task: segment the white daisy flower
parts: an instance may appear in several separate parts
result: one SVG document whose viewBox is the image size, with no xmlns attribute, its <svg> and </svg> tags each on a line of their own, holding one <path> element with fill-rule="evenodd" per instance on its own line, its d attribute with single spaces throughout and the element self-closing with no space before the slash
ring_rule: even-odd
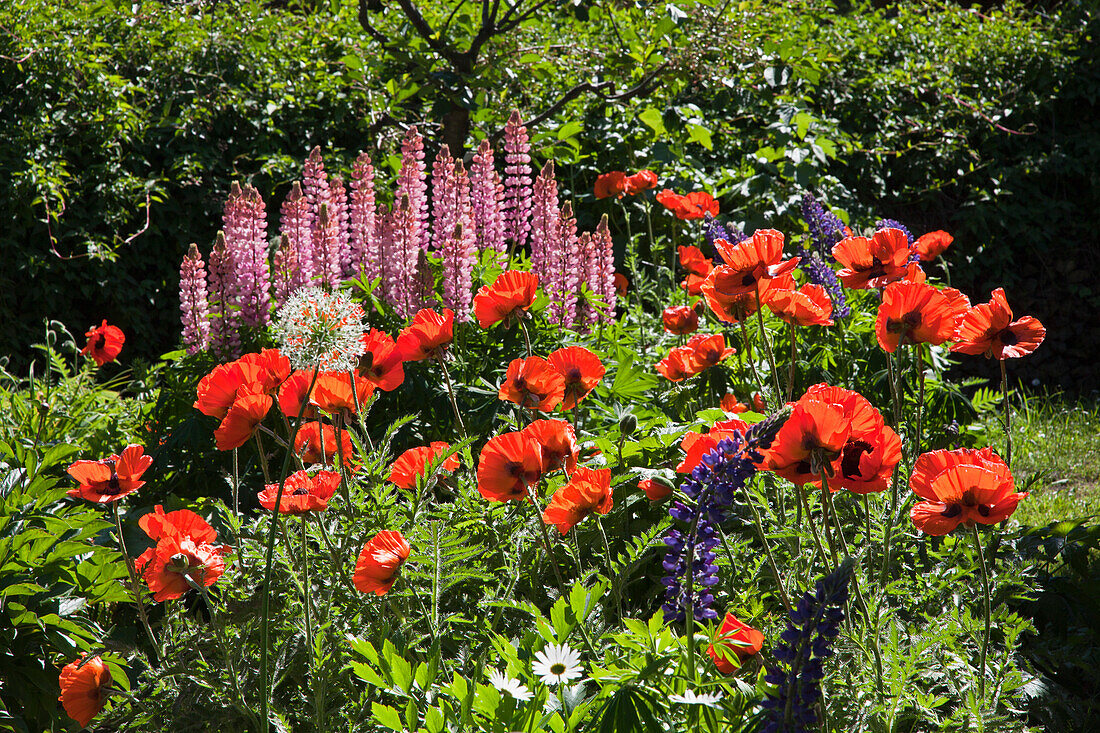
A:
<svg viewBox="0 0 1100 733">
<path fill-rule="evenodd" d="M 502 673 L 496 670 L 492 670 L 489 675 L 489 683 L 499 691 L 503 693 L 507 693 L 516 700 L 524 702 L 529 700 L 533 697 L 533 693 L 524 685 L 517 680 L 509 678 Z"/>
<path fill-rule="evenodd" d="M 711 707 L 716 707 L 718 702 L 723 698 L 722 693 L 712 694 L 704 693 L 698 694 L 688 688 L 683 695 L 675 694 L 669 696 L 670 701 L 683 704 L 694 705 L 703 705 Z"/>
<path fill-rule="evenodd" d="M 364 349 L 361 339 L 364 333 L 362 307 L 342 292 L 328 292 L 318 287 L 306 287 L 295 291 L 277 311 L 273 330 L 282 352 L 290 361 L 293 368 L 307 370 L 317 367 L 322 371 L 335 371 L 346 372 L 354 369 Z"/>
<path fill-rule="evenodd" d="M 544 684 L 551 686 L 572 681 L 582 676 L 583 670 L 578 653 L 565 644 L 560 645 L 550 644 L 543 650 L 535 654 L 535 660 L 532 664 L 532 672 L 539 677 Z"/>
</svg>

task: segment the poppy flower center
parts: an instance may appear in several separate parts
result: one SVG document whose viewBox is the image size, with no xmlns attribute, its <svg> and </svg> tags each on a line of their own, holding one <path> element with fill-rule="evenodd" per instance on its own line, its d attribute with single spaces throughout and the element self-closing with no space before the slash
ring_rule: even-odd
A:
<svg viewBox="0 0 1100 733">
<path fill-rule="evenodd" d="M 997 338 L 1006 346 L 1012 346 L 1017 344 L 1019 340 L 1015 333 L 1009 328 L 1005 328 L 997 334 Z"/>
<path fill-rule="evenodd" d="M 113 470 L 111 476 L 101 493 L 105 495 L 115 495 L 121 492 L 121 488 L 119 479 L 117 474 Z"/>
<path fill-rule="evenodd" d="M 106 339 L 105 335 L 101 334 L 97 337 L 94 346 L 95 350 L 103 349 L 106 344 Z"/>
<path fill-rule="evenodd" d="M 946 518 L 953 518 L 960 515 L 962 512 L 962 507 L 957 504 L 953 504 L 948 506 L 946 510 L 941 514 Z"/>
<path fill-rule="evenodd" d="M 841 466 L 842 474 L 845 478 L 861 478 L 859 465 L 863 455 L 872 453 L 873 447 L 867 442 L 860 440 L 854 440 L 846 444 L 843 450 L 843 454 Z"/>
<path fill-rule="evenodd" d="M 292 492 L 292 496 L 300 496 L 309 494 L 309 491 L 307 489 L 299 487 Z"/>
<path fill-rule="evenodd" d="M 581 372 L 579 368 L 574 366 L 569 369 L 566 375 L 567 382 L 572 383 L 577 383 L 581 382 L 582 378 Z"/>
</svg>

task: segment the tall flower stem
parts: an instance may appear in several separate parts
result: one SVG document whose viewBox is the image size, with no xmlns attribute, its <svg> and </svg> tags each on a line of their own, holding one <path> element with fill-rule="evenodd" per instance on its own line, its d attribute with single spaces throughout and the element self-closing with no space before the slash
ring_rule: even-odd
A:
<svg viewBox="0 0 1100 733">
<path fill-rule="evenodd" d="M 1005 461 L 1006 465 L 1011 466 L 1012 452 L 1012 438 L 1011 407 L 1008 400 L 1008 390 L 1006 364 L 1004 359 L 999 360 L 1001 376 L 1001 386 L 1002 404 L 1004 412 L 1004 423 L 1006 443 L 1006 454 Z"/>
<path fill-rule="evenodd" d="M 190 586 L 199 591 L 205 602 L 211 617 L 211 624 L 215 630 L 215 634 L 227 667 L 234 690 L 243 710 L 254 726 L 259 727 L 259 723 L 254 712 L 248 704 L 241 687 L 234 660 L 223 625 L 219 616 L 216 611 L 216 607 L 204 583 L 196 581 L 189 572 L 184 572 L 183 576 Z"/>
<path fill-rule="evenodd" d="M 746 501 L 752 512 L 756 529 L 759 535 L 767 557 L 779 591 L 780 597 L 789 614 L 792 610 L 792 606 L 786 590 L 776 562 L 772 553 L 764 532 L 760 515 L 751 496 L 747 496 Z"/>
<path fill-rule="evenodd" d="M 985 696 L 986 664 L 991 626 L 991 589 L 980 535 L 976 523 L 972 528 L 972 534 L 977 552 L 983 585 L 984 615 L 984 630 L 981 649 L 980 662 L 980 695 L 983 701 Z"/>
<path fill-rule="evenodd" d="M 567 596 L 567 593 L 563 577 L 557 563 L 555 555 L 552 548 L 548 531 L 546 525 L 539 514 L 539 508 L 537 500 L 530 486 L 523 482 L 532 506 L 535 512 L 535 520 L 540 529 L 544 547 L 549 562 L 552 568 L 560 590 L 563 597 Z"/>
<path fill-rule="evenodd" d="M 915 443 L 914 455 L 919 455 L 922 451 L 922 440 L 923 420 L 925 393 L 925 378 L 923 348 L 921 344 L 916 344 L 916 367 L 918 374 L 918 381 L 919 385 L 918 400 L 916 412 L 916 420 Z"/>
<path fill-rule="evenodd" d="M 754 381 L 760 391 L 765 392 L 764 384 L 756 368 L 755 362 L 752 351 L 751 340 L 746 326 L 743 319 L 739 323 L 742 334 L 742 339 L 747 355 L 747 360 L 753 375 Z"/>
<path fill-rule="evenodd" d="M 300 560 L 302 579 L 306 641 L 310 662 L 309 666 L 313 670 L 315 661 L 311 601 L 311 584 L 308 559 L 308 542 L 306 522 L 306 514 L 302 513 L 300 517 L 301 541 L 301 556 Z M 318 722 L 318 730 L 325 730 L 323 704 L 315 705 Z M 315 691 L 315 700 L 324 701 L 323 676 L 317 680 L 318 687 Z"/>
<path fill-rule="evenodd" d="M 776 363 L 770 339 L 767 334 L 763 318 L 759 289 L 758 285 L 755 292 L 756 297 L 757 310 L 756 311 L 761 337 L 764 342 L 771 370 L 775 399 L 777 404 L 779 403 L 781 392 Z"/>
<path fill-rule="evenodd" d="M 337 569 L 344 585 L 350 589 L 354 589 L 354 585 L 347 575 L 340 557 L 328 533 L 320 514 L 316 513 L 312 513 L 315 517 L 323 540 L 330 554 L 330 558 L 333 564 Z"/>
<path fill-rule="evenodd" d="M 790 348 L 790 362 L 788 376 L 788 386 L 786 394 L 786 401 L 791 401 L 794 391 L 796 376 L 797 354 L 797 340 L 795 327 L 792 322 L 789 326 Z"/>
<path fill-rule="evenodd" d="M 451 405 L 458 425 L 460 430 L 460 435 L 462 439 L 467 438 L 467 431 L 462 417 L 458 407 L 451 379 L 442 354 L 437 354 L 436 358 L 441 368 L 444 377 Z"/>
<path fill-rule="evenodd" d="M 233 511 L 234 521 L 238 524 L 234 533 L 234 541 L 237 560 L 241 567 L 242 571 L 244 570 L 244 557 L 241 550 L 239 498 L 239 488 L 240 480 L 239 476 L 238 449 L 234 448 L 232 452 L 232 489 Z M 258 444 L 259 440 L 259 433 L 257 432 L 255 436 Z"/>
<path fill-rule="evenodd" d="M 814 523 L 810 510 L 804 486 L 800 485 L 796 487 L 802 507 L 811 530 L 816 550 L 822 559 L 827 557 L 820 539 L 818 531 Z"/>
<path fill-rule="evenodd" d="M 526 316 L 521 315 L 518 321 L 520 325 L 525 345 L 527 358 L 529 358 L 533 355 L 529 333 L 526 324 Z"/>
<path fill-rule="evenodd" d="M 134 566 L 126 547 L 123 535 L 121 520 L 118 509 L 118 503 L 114 502 L 111 506 L 116 528 L 120 550 L 123 556 L 130 582 L 131 593 L 137 606 L 139 617 L 155 652 L 158 664 L 163 658 L 163 651 L 152 630 L 141 597 L 140 588 Z"/>
<path fill-rule="evenodd" d="M 901 472 L 895 470 L 892 483 L 890 504 L 883 544 L 883 563 L 880 582 L 885 586 L 889 571 L 891 556 L 891 544 L 899 497 L 900 476 Z M 895 365 L 893 360 L 899 358 L 895 352 L 894 359 L 887 359 L 893 403 L 895 428 L 900 432 L 901 428 L 901 394 L 900 383 L 901 374 L 900 361 Z"/>
<path fill-rule="evenodd" d="M 605 549 L 605 555 L 608 572 L 608 579 L 612 583 L 616 598 L 618 614 L 620 619 L 624 618 L 624 614 L 622 604 L 622 593 L 621 588 L 618 588 L 617 577 L 614 571 L 612 558 L 607 535 L 598 516 L 596 516 L 596 523 L 601 535 Z"/>
<path fill-rule="evenodd" d="M 822 517 L 826 538 L 833 564 L 837 565 L 839 561 L 832 533 L 830 515 L 836 512 L 832 511 L 832 502 L 824 471 L 821 472 L 822 484 L 821 488 L 822 498 Z"/>
</svg>

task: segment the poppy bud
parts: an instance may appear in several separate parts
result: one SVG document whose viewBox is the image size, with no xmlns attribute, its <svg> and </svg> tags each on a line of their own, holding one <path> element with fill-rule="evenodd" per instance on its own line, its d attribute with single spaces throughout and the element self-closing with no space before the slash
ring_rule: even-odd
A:
<svg viewBox="0 0 1100 733">
<path fill-rule="evenodd" d="M 637 431 L 638 423 L 636 416 L 632 413 L 626 413 L 620 418 L 619 425 L 620 434 L 625 437 L 626 436 L 632 435 Z"/>
</svg>

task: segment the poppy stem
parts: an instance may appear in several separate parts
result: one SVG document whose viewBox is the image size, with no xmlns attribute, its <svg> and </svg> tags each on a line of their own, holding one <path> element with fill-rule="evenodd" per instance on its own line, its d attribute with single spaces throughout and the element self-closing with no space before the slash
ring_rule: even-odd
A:
<svg viewBox="0 0 1100 733">
<path fill-rule="evenodd" d="M 458 425 L 460 430 L 460 437 L 465 440 L 468 436 L 466 428 L 457 404 L 451 379 L 442 354 L 437 354 L 436 358 L 441 368 L 445 381 L 451 405 Z"/>
<path fill-rule="evenodd" d="M 211 623 L 214 627 L 218 645 L 225 660 L 234 690 L 239 700 L 243 710 L 254 724 L 258 724 L 255 714 L 249 706 L 240 685 L 240 681 L 236 671 L 236 666 L 226 637 L 224 628 L 216 611 L 216 607 L 204 583 L 196 582 L 188 571 L 182 574 L 192 588 L 197 589 L 203 597 L 210 615 Z"/>
<path fill-rule="evenodd" d="M 830 516 L 832 505 L 831 498 L 826 478 L 824 471 L 821 472 L 822 482 L 821 490 L 822 496 L 822 519 L 825 530 L 826 540 L 828 544 L 833 564 L 837 565 L 839 560 L 833 538 Z"/>
<path fill-rule="evenodd" d="M 794 391 L 796 376 L 797 352 L 797 338 L 794 323 L 789 324 L 790 348 L 790 363 L 788 377 L 788 387 L 786 395 L 786 401 L 791 401 Z"/>
<path fill-rule="evenodd" d="M 314 516 L 320 529 L 321 535 L 330 554 L 331 561 L 338 571 L 345 586 L 350 589 L 354 589 L 354 585 L 348 577 L 344 569 L 343 563 L 328 533 L 320 514 L 311 512 Z"/>
<path fill-rule="evenodd" d="M 1008 389 L 1006 363 L 1004 359 L 1000 359 L 1001 385 L 1002 404 L 1004 411 L 1004 423 L 1006 443 L 1006 453 L 1005 462 L 1007 466 L 1011 467 L 1012 449 L 1012 437 L 1011 408 L 1008 399 Z"/>
<path fill-rule="evenodd" d="M 544 548 L 547 554 L 547 558 L 552 568 L 563 598 L 568 595 L 566 590 L 564 581 L 557 563 L 556 558 L 551 545 L 548 531 L 545 523 L 539 513 L 539 509 L 537 501 L 530 487 L 525 480 L 524 485 L 532 506 L 535 512 L 536 522 L 540 528 L 543 540 Z"/>
<path fill-rule="evenodd" d="M 309 657 L 309 668 L 314 671 L 316 656 L 315 656 L 310 594 L 311 586 L 308 558 L 308 542 L 306 522 L 306 512 L 300 515 L 301 539 L 301 564 L 306 641 Z M 325 730 L 323 705 L 315 704 L 315 709 L 318 719 L 317 730 Z M 324 699 L 324 680 L 322 674 L 316 681 L 319 688 L 314 691 L 315 701 Z"/>
<path fill-rule="evenodd" d="M 756 368 L 755 361 L 752 350 L 751 340 L 746 326 L 743 319 L 739 323 L 742 334 L 742 338 L 745 350 L 747 353 L 747 360 L 753 375 L 754 382 L 761 393 L 766 391 L 765 387 Z"/>
<path fill-rule="evenodd" d="M 826 554 L 823 548 L 818 531 L 813 520 L 805 490 L 803 485 L 797 485 L 797 491 L 801 504 L 806 516 L 807 522 L 810 526 L 816 550 L 819 555 L 825 560 Z"/>
<path fill-rule="evenodd" d="M 622 602 L 622 589 L 618 587 L 617 576 L 614 572 L 612 558 L 608 540 L 600 519 L 597 515 L 596 523 L 601 535 L 605 549 L 605 553 L 608 571 L 608 579 L 612 584 L 616 599 L 618 614 L 620 619 L 624 618 Z"/>
<path fill-rule="evenodd" d="M 524 339 L 526 350 L 527 358 L 530 358 L 533 354 L 528 330 L 525 323 L 526 315 L 521 315 L 518 320 Z"/>
<path fill-rule="evenodd" d="M 763 318 L 759 289 L 759 285 L 757 285 L 755 292 L 757 308 L 756 312 L 760 331 L 762 339 L 765 345 L 771 371 L 774 389 L 774 393 L 777 406 L 780 399 L 781 391 L 775 359 L 770 339 L 767 334 Z"/>
<path fill-rule="evenodd" d="M 261 469 L 264 477 L 265 485 L 271 482 L 269 464 L 268 466 L 267 458 L 259 431 L 254 434 L 259 456 Z M 237 486 L 235 482 L 234 491 L 234 509 L 237 511 L 236 495 L 237 491 Z M 236 449 L 234 449 L 234 461 L 235 481 L 238 480 L 236 472 Z"/>
<path fill-rule="evenodd" d="M 141 598 L 140 589 L 135 570 L 124 541 L 122 525 L 117 502 L 113 502 L 111 506 L 115 522 L 120 550 L 123 556 L 128 573 L 131 591 L 138 609 L 139 617 L 155 652 L 158 663 L 163 660 L 163 652 L 152 630 Z"/>
<path fill-rule="evenodd" d="M 789 614 L 792 610 L 792 605 L 785 589 L 784 583 L 764 532 L 761 519 L 752 496 L 746 496 L 746 502 L 749 506 L 754 518 L 754 522 L 777 585 L 780 597 Z M 725 534 L 719 526 L 724 547 L 726 543 Z M 748 495 L 748 487 L 746 486 L 745 490 Z M 731 566 L 733 566 L 732 555 L 731 557 Z M 727 553 L 730 551 L 727 546 Z"/>
<path fill-rule="evenodd" d="M 919 456 L 922 451 L 921 447 L 922 443 L 923 415 L 925 392 L 925 383 L 924 356 L 923 345 L 918 343 L 916 346 L 916 368 L 918 372 L 919 393 L 916 414 L 915 449 L 914 453 Z"/>
<path fill-rule="evenodd" d="M 234 519 L 236 526 L 234 534 L 235 547 L 238 564 L 244 572 L 244 560 L 241 548 L 240 525 L 241 521 L 239 509 L 239 486 L 240 482 L 239 473 L 238 452 L 238 448 L 232 448 L 232 477 L 233 481 L 232 488 L 233 509 Z M 256 436 L 259 441 L 258 432 Z"/>
<path fill-rule="evenodd" d="M 890 504 L 883 544 L 883 563 L 881 571 L 880 584 L 885 588 L 891 560 L 891 548 L 892 536 L 896 517 L 899 494 L 900 476 L 902 472 L 895 470 L 892 483 Z M 900 361 L 895 365 L 894 361 L 900 357 L 896 351 L 893 358 L 887 357 L 887 361 L 894 413 L 894 427 L 900 433 L 901 429 L 901 418 L 900 375 L 901 369 Z M 912 454 L 911 450 L 906 450 L 903 443 L 903 451 Z"/>
<path fill-rule="evenodd" d="M 980 676 L 979 681 L 981 698 L 984 703 L 987 653 L 989 643 L 991 624 L 991 593 L 989 579 L 981 539 L 976 524 L 971 528 L 980 566 L 983 584 L 984 616 L 984 631 L 981 650 L 980 663 Z"/>
</svg>

